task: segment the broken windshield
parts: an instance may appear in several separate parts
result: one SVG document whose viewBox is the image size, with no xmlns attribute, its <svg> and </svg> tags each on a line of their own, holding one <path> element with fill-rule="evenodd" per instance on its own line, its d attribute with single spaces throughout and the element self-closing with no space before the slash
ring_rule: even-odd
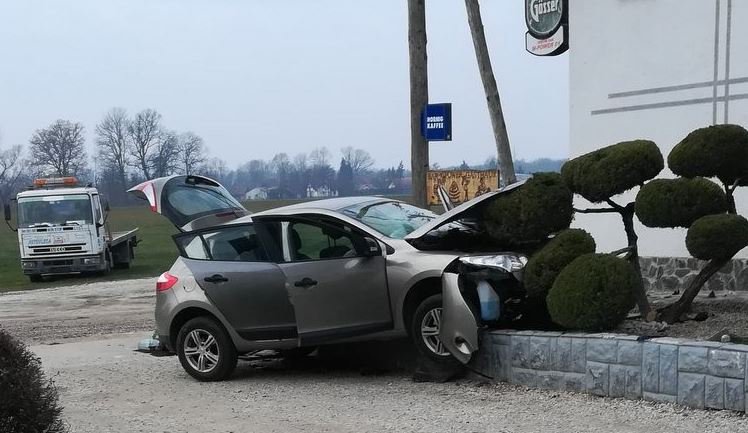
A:
<svg viewBox="0 0 748 433">
<path fill-rule="evenodd" d="M 352 206 L 342 209 L 342 213 L 358 220 L 388 237 L 396 239 L 402 239 L 409 234 L 426 223 L 438 217 L 433 212 L 400 202 L 388 201 L 389 202 L 365 203 Z"/>
<path fill-rule="evenodd" d="M 93 213 L 89 195 L 83 194 L 74 194 L 72 195 L 60 195 L 37 197 L 23 197 L 18 199 L 18 217 L 19 227 L 27 228 L 37 226 L 74 225 L 89 224 L 93 224 Z"/>
</svg>

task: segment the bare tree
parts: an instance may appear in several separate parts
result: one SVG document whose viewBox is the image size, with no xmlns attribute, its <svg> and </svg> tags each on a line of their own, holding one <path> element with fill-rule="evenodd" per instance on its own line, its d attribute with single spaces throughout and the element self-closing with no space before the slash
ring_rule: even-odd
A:
<svg viewBox="0 0 748 433">
<path fill-rule="evenodd" d="M 5 150 L 0 150 L 0 205 L 8 202 L 15 191 L 19 188 L 22 181 L 27 173 L 27 167 L 28 163 L 22 159 L 22 147 L 18 145 Z"/>
<path fill-rule="evenodd" d="M 294 169 L 298 172 L 304 172 L 307 168 L 308 162 L 308 158 L 306 154 L 304 153 L 300 153 L 294 156 L 293 165 Z"/>
<path fill-rule="evenodd" d="M 127 186 L 127 168 L 131 162 L 132 148 L 128 129 L 130 125 L 130 121 L 125 110 L 121 108 L 113 108 L 107 112 L 102 120 L 96 127 L 96 141 L 98 148 L 98 154 L 107 170 L 113 171 L 121 187 Z"/>
<path fill-rule="evenodd" d="M 179 158 L 181 166 L 181 170 L 187 175 L 193 174 L 196 168 L 207 160 L 203 138 L 192 132 L 187 132 L 179 135 Z"/>
<path fill-rule="evenodd" d="M 309 159 L 313 167 L 330 166 L 331 154 L 327 148 L 323 146 L 324 147 L 319 147 L 312 150 L 309 155 Z"/>
<path fill-rule="evenodd" d="M 154 177 L 162 177 L 172 175 L 178 168 L 180 161 L 180 145 L 178 135 L 172 131 L 162 131 L 159 135 L 152 149 L 148 163 Z"/>
<path fill-rule="evenodd" d="M 471 31 L 477 61 L 484 88 L 497 149 L 500 176 L 502 185 L 507 185 L 516 182 L 516 178 L 506 124 L 504 117 L 499 94 L 491 63 L 484 32 L 478 0 L 465 0 L 469 24 Z"/>
<path fill-rule="evenodd" d="M 75 123 L 65 120 L 57 120 L 47 128 L 36 130 L 30 141 L 30 148 L 33 164 L 54 175 L 63 176 L 75 175 L 85 168 L 86 163 L 85 140 L 85 129 L 81 123 Z"/>
<path fill-rule="evenodd" d="M 367 151 L 362 149 L 355 149 L 350 146 L 348 146 L 341 149 L 342 156 L 351 167 L 354 176 L 360 175 L 369 170 L 373 166 L 375 161 Z"/>
<path fill-rule="evenodd" d="M 229 170 L 225 161 L 219 158 L 211 158 L 202 163 L 199 169 L 200 173 L 206 176 L 216 180 L 222 183 L 225 181 L 229 174 Z"/>
<path fill-rule="evenodd" d="M 288 184 L 289 173 L 290 173 L 292 166 L 290 159 L 286 153 L 279 153 L 274 156 L 271 162 L 271 168 L 275 173 L 278 179 L 279 187 L 286 188 Z"/>
<path fill-rule="evenodd" d="M 134 160 L 131 164 L 139 170 L 146 180 L 152 178 L 152 164 L 154 160 L 153 153 L 155 148 L 162 142 L 161 125 L 161 115 L 156 111 L 152 109 L 146 109 L 136 114 L 136 115 L 127 128 L 133 148 Z"/>
</svg>

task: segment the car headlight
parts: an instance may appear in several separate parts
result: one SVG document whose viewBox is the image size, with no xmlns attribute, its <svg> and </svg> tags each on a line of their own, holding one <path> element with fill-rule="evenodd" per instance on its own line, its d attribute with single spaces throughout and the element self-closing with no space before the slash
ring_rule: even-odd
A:
<svg viewBox="0 0 748 433">
<path fill-rule="evenodd" d="M 528 260 L 526 256 L 511 254 L 501 254 L 497 255 L 475 256 L 466 256 L 459 259 L 461 263 L 479 267 L 501 269 L 510 272 L 517 272 L 522 270 L 527 263 Z"/>
<path fill-rule="evenodd" d="M 27 261 L 23 261 L 25 262 L 22 262 L 22 267 L 25 268 L 32 268 L 36 267 L 36 262 Z"/>
<path fill-rule="evenodd" d="M 92 257 L 90 258 L 84 258 L 83 260 L 83 264 L 88 265 L 93 265 L 100 264 L 101 261 L 99 257 Z"/>
</svg>

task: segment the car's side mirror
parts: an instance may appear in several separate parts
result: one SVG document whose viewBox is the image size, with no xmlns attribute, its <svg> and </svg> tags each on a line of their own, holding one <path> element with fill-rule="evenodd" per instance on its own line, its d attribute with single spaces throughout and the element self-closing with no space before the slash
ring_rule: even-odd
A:
<svg viewBox="0 0 748 433">
<path fill-rule="evenodd" d="M 10 204 L 5 203 L 7 204 L 4 204 L 4 217 L 5 221 L 9 228 L 13 231 L 17 231 L 17 228 L 12 226 L 10 220 L 11 222 L 11 216 L 12 218 Z"/>
<path fill-rule="evenodd" d="M 364 238 L 365 242 L 365 247 L 364 256 L 369 257 L 382 256 L 382 251 L 379 242 L 374 239 L 370 237 Z"/>
</svg>

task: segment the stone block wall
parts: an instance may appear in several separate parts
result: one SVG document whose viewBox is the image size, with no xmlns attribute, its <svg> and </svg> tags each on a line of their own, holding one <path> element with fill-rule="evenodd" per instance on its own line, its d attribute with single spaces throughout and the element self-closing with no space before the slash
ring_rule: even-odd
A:
<svg viewBox="0 0 748 433">
<path fill-rule="evenodd" d="M 686 287 L 691 280 L 695 277 L 703 266 L 705 262 L 689 257 L 641 257 L 640 262 L 644 283 L 647 290 L 658 290 L 671 292 L 677 289 Z M 740 291 L 748 290 L 748 259 L 735 259 L 730 262 L 707 282 L 704 289 L 719 291 L 719 290 Z"/>
<path fill-rule="evenodd" d="M 638 341 L 636 336 L 609 334 L 584 334 L 534 331 L 500 331 L 485 332 L 482 341 L 482 347 L 472 362 L 473 368 L 495 380 L 536 388 L 581 392 L 604 396 L 674 403 L 701 409 L 721 409 L 745 412 L 748 398 L 748 345 L 729 344 L 660 338 Z"/>
</svg>

